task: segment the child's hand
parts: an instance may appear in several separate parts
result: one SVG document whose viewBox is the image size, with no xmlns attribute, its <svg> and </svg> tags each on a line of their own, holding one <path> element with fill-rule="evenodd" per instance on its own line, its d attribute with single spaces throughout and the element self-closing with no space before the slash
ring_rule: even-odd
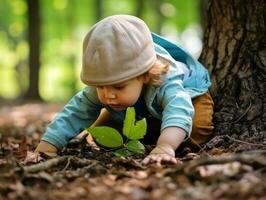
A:
<svg viewBox="0 0 266 200">
<path fill-rule="evenodd" d="M 161 163 L 166 162 L 170 163 L 177 164 L 177 162 L 175 158 L 175 152 L 173 148 L 169 145 L 157 145 L 150 153 L 142 162 L 142 164 L 146 165 L 150 163 L 155 163 L 159 165 L 161 165 Z"/>
<path fill-rule="evenodd" d="M 34 152 L 34 153 L 39 154 L 43 154 L 50 158 L 58 156 L 57 155 L 57 148 L 51 144 L 45 141 L 41 141 L 38 145 Z"/>
<path fill-rule="evenodd" d="M 33 164 L 38 163 L 47 159 L 50 158 L 56 157 L 57 155 L 56 153 L 44 152 L 38 153 L 40 152 L 32 152 L 28 151 L 27 154 L 27 155 L 23 162 L 25 164 Z"/>
<path fill-rule="evenodd" d="M 38 152 L 31 152 L 29 151 L 28 150 L 27 155 L 23 162 L 25 164 L 34 164 L 44 160 L 40 155 Z"/>
<path fill-rule="evenodd" d="M 34 152 L 27 152 L 27 155 L 24 161 L 24 164 L 35 163 L 37 163 L 44 160 L 48 158 L 52 158 L 57 156 L 57 151 L 56 147 L 45 141 L 41 141 L 38 145 Z"/>
</svg>

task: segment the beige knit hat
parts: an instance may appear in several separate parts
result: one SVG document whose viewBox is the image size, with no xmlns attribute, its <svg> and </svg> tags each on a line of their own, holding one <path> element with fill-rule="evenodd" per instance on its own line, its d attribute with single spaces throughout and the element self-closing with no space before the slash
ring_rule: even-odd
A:
<svg viewBox="0 0 266 200">
<path fill-rule="evenodd" d="M 81 80 L 88 85 L 109 85 L 119 83 L 138 76 L 148 71 L 156 61 L 156 55 L 150 31 L 144 21 L 136 17 L 128 15 L 115 15 L 106 18 L 100 21 L 93 26 L 87 34 L 83 43 L 83 59 L 81 75 Z"/>
</svg>

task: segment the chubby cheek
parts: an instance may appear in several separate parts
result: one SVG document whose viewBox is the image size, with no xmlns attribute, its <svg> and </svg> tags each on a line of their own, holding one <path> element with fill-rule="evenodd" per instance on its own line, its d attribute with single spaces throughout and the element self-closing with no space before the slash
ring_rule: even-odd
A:
<svg viewBox="0 0 266 200">
<path fill-rule="evenodd" d="M 139 95 L 133 94 L 129 94 L 125 96 L 124 97 L 123 101 L 124 105 L 131 106 L 135 104 L 137 102 Z"/>
<path fill-rule="evenodd" d="M 120 95 L 120 100 L 121 104 L 125 105 L 130 106 L 134 105 L 137 101 L 141 94 L 142 87 L 140 86 L 138 87 L 130 88 L 130 89 L 122 93 L 121 97 Z"/>
<path fill-rule="evenodd" d="M 102 104 L 106 104 L 103 94 L 101 92 L 97 91 L 97 94 L 98 98 Z"/>
</svg>

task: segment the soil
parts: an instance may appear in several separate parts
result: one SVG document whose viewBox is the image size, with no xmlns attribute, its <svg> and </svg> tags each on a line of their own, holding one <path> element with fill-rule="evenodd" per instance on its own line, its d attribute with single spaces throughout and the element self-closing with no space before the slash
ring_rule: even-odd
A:
<svg viewBox="0 0 266 200">
<path fill-rule="evenodd" d="M 140 163 L 145 155 L 138 155 L 127 158 L 114 156 L 112 152 L 97 148 L 89 142 L 84 137 L 72 140 L 69 145 L 60 152 L 60 156 L 50 159 L 44 156 L 37 162 L 30 162 L 30 158 L 48 124 L 63 106 L 59 104 L 55 105 L 36 103 L 31 103 L 18 106 L 1 106 L 0 112 L 0 200 L 5 199 L 9 200 L 18 199 L 50 200 L 67 199 L 117 199 L 137 200 L 142 199 L 155 199 L 203 200 L 246 199 L 250 200 L 261 199 L 266 199 L 266 145 L 264 141 L 258 141 L 232 134 L 215 136 L 197 152 L 192 152 L 188 149 L 183 149 L 176 157 L 178 164 L 165 163 L 161 165 L 151 164 L 145 166 Z M 152 146 L 146 146 L 146 154 L 151 150 Z"/>
</svg>

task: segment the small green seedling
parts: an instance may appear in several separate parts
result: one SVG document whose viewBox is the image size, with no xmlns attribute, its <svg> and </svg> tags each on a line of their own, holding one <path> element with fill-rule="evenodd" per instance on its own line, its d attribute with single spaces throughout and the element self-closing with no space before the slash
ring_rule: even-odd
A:
<svg viewBox="0 0 266 200">
<path fill-rule="evenodd" d="M 123 141 L 123 137 L 119 133 L 118 131 L 113 128 L 105 126 L 101 126 L 89 128 L 86 129 L 92 136 L 97 143 L 105 147 L 111 148 L 116 156 L 123 156 L 127 157 L 136 154 L 142 154 L 145 152 L 145 148 L 143 144 L 138 140 L 143 138 L 146 133 L 147 129 L 147 123 L 145 118 L 138 121 L 135 120 L 135 110 L 133 107 L 129 107 L 126 112 L 123 128 L 123 134 L 126 138 L 126 141 Z"/>
</svg>

